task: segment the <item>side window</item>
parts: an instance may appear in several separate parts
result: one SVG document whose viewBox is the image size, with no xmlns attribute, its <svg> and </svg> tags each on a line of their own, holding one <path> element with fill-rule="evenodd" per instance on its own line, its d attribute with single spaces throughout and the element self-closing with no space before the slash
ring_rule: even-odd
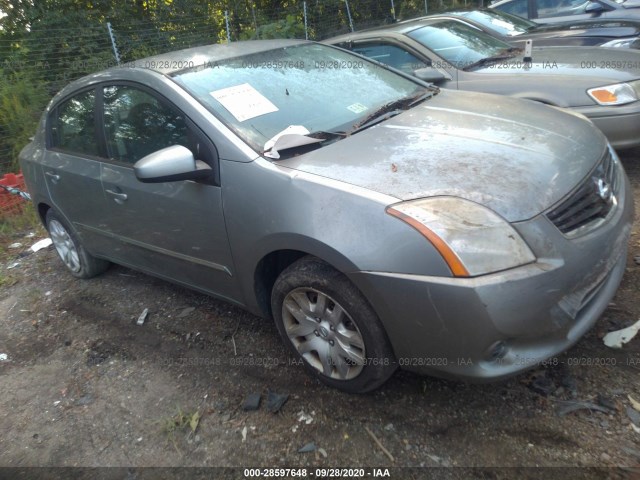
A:
<svg viewBox="0 0 640 480">
<path fill-rule="evenodd" d="M 355 44 L 352 50 L 369 58 L 374 59 L 411 75 L 415 70 L 429 66 L 424 62 L 409 52 L 397 46 L 383 43 L 369 43 L 359 45 Z"/>
<path fill-rule="evenodd" d="M 525 18 L 529 18 L 528 11 L 528 0 L 513 0 L 513 1 L 505 3 L 495 8 L 507 13 Z"/>
<path fill-rule="evenodd" d="M 192 151 L 195 158 L 212 164 L 211 152 L 203 143 L 199 134 L 190 129 L 186 120 L 176 109 L 143 90 L 128 85 L 106 86 L 103 91 L 104 97 L 104 122 L 107 145 L 110 158 L 123 162 L 132 164 L 147 155 L 163 148 L 174 145 L 183 145 Z"/>
<path fill-rule="evenodd" d="M 95 94 L 92 90 L 77 95 L 62 103 L 55 109 L 51 121 L 51 131 L 52 147 L 73 153 L 95 156 L 99 154 L 95 131 Z"/>
<path fill-rule="evenodd" d="M 544 18 L 585 14 L 585 9 L 589 2 L 584 0 L 538 0 L 537 5 L 538 10 L 537 11 L 539 18 Z"/>
</svg>

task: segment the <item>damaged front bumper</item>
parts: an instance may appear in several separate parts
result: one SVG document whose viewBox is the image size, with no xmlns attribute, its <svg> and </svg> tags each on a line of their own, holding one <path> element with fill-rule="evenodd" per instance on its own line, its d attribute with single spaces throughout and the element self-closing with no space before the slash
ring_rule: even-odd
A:
<svg viewBox="0 0 640 480">
<path fill-rule="evenodd" d="M 384 325 L 401 368 L 431 375 L 479 381 L 504 378 L 526 370 L 566 350 L 580 339 L 596 322 L 616 292 L 625 270 L 627 246 L 633 219 L 633 199 L 628 195 L 631 190 L 627 177 L 620 168 L 621 182 L 617 206 L 605 222 L 584 235 L 571 239 L 564 236 L 544 215 L 515 225 L 538 259 L 534 263 L 506 271 L 474 278 L 449 278 L 378 272 L 358 272 L 349 276 L 368 298 Z"/>
</svg>

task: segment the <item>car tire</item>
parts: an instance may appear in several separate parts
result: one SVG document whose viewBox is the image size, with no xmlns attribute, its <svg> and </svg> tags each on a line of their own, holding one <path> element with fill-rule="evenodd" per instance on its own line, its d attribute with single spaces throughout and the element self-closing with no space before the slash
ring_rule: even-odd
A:
<svg viewBox="0 0 640 480">
<path fill-rule="evenodd" d="M 104 272 L 110 265 L 107 261 L 95 258 L 86 251 L 79 239 L 76 233 L 59 214 L 52 209 L 48 209 L 46 216 L 46 226 L 55 248 L 62 261 L 73 276 L 80 278 L 90 278 Z"/>
<path fill-rule="evenodd" d="M 297 261 L 284 270 L 277 279 L 272 290 L 271 303 L 273 315 L 280 334 L 294 355 L 301 358 L 306 369 L 325 384 L 349 393 L 365 393 L 382 385 L 396 370 L 397 364 L 385 331 L 375 312 L 361 293 L 344 275 L 316 257 L 307 256 Z"/>
</svg>

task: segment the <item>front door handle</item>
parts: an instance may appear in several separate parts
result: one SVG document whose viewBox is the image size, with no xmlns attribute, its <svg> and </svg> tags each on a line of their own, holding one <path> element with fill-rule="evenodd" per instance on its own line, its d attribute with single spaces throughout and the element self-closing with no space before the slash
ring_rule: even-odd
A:
<svg viewBox="0 0 640 480">
<path fill-rule="evenodd" d="M 119 192 L 114 191 L 109 189 L 104 190 L 110 195 L 113 196 L 115 201 L 120 204 L 125 203 L 123 202 L 127 200 L 127 194 Z"/>
<path fill-rule="evenodd" d="M 49 172 L 45 172 L 46 175 L 51 178 L 51 179 L 53 183 L 57 183 L 60 179 L 60 176 L 57 174 L 47 171 Z"/>
</svg>

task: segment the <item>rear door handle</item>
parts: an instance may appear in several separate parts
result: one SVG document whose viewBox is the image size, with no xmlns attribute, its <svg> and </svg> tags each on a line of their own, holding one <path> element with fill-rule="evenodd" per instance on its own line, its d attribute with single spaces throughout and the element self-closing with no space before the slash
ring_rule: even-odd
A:
<svg viewBox="0 0 640 480">
<path fill-rule="evenodd" d="M 51 178 L 51 179 L 53 183 L 57 183 L 60 179 L 60 177 L 59 175 L 54 173 L 55 172 L 51 172 L 47 171 L 49 172 L 45 172 L 46 175 Z"/>
<path fill-rule="evenodd" d="M 115 201 L 120 204 L 121 204 L 128 199 L 127 194 L 115 191 L 108 189 L 104 190 L 110 195 L 113 196 Z"/>
</svg>

